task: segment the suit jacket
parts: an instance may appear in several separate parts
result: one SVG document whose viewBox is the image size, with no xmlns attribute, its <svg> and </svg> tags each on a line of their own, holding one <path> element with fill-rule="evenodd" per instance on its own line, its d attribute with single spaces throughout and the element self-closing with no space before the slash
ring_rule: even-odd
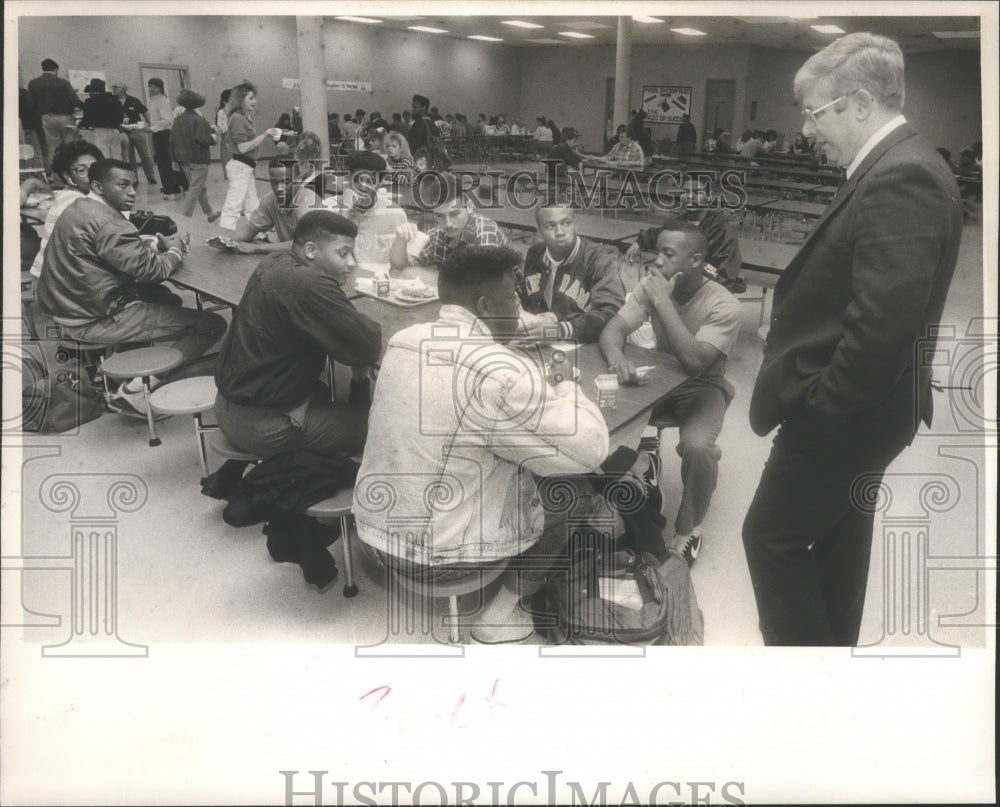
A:
<svg viewBox="0 0 1000 807">
<path fill-rule="evenodd" d="M 915 360 L 920 340 L 928 338 L 928 328 L 939 323 L 956 262 L 963 223 L 962 205 L 956 181 L 944 160 L 909 124 L 902 124 L 876 146 L 842 187 L 776 285 L 770 328 L 750 407 L 750 426 L 761 436 L 792 417 L 805 414 L 828 418 L 854 418 L 903 400 L 914 405 L 916 415 L 930 426 L 932 411 L 929 369 Z"/>
</svg>

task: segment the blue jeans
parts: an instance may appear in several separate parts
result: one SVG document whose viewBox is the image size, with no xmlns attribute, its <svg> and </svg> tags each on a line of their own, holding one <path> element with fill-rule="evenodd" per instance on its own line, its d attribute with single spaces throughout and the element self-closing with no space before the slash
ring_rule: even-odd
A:
<svg viewBox="0 0 1000 807">
<path fill-rule="evenodd" d="M 87 343 L 114 345 L 125 343 L 149 341 L 168 342 L 182 353 L 182 363 L 176 368 L 159 376 L 165 380 L 184 377 L 183 368 L 203 356 L 226 332 L 227 322 L 217 313 L 139 301 L 112 315 L 83 326 L 62 327 L 68 337 Z"/>
</svg>

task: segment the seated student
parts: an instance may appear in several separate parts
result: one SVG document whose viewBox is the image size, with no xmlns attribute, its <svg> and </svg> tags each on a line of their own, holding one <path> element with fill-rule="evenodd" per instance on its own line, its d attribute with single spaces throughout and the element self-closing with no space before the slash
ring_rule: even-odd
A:
<svg viewBox="0 0 1000 807">
<path fill-rule="evenodd" d="M 691 377 L 673 391 L 654 410 L 649 421 L 652 427 L 667 421 L 680 425 L 680 440 L 676 450 L 681 457 L 683 492 L 675 523 L 672 546 L 693 565 L 702 544 L 701 526 L 716 486 L 720 451 L 714 442 L 722 429 L 725 412 L 735 393 L 732 385 L 725 377 L 726 361 L 735 346 L 740 322 L 740 302 L 727 291 L 704 276 L 704 257 L 708 248 L 704 233 L 691 222 L 671 222 L 658 235 L 655 271 L 644 278 L 627 297 L 625 305 L 608 324 L 600 336 L 600 347 L 609 365 L 623 384 L 637 381 L 636 368 L 625 357 L 622 349 L 628 335 L 648 321 L 655 341 L 652 347 L 665 354 L 664 359 Z"/>
<path fill-rule="evenodd" d="M 348 157 L 349 186 L 345 189 L 338 202 L 337 212 L 348 217 L 358 228 L 355 244 L 355 260 L 362 268 L 389 267 L 391 248 L 395 240 L 397 228 L 407 222 L 407 216 L 403 209 L 395 205 L 388 191 L 378 184 L 386 172 L 386 163 L 380 156 L 372 152 L 355 152 Z"/>
<path fill-rule="evenodd" d="M 49 208 L 42 229 L 40 247 L 30 267 L 30 273 L 36 278 L 40 276 L 45 248 L 56 222 L 64 211 L 76 200 L 86 197 L 90 193 L 89 168 L 96 162 L 103 159 L 103 155 L 97 147 L 85 140 L 79 139 L 59 146 L 52 156 L 52 172 L 64 184 L 63 188 L 52 191 L 53 202 Z"/>
<path fill-rule="evenodd" d="M 625 166 L 643 166 L 646 162 L 646 157 L 639 143 L 633 139 L 632 134 L 625 124 L 617 126 L 617 134 L 618 140 L 611 149 L 602 159 L 607 162 Z"/>
<path fill-rule="evenodd" d="M 474 202 L 463 195 L 453 175 L 428 176 L 418 187 L 418 196 L 428 203 L 435 203 L 432 209 L 437 226 L 428 231 L 429 241 L 415 258 L 416 265 L 440 267 L 451 253 L 471 245 L 505 247 L 509 245 L 508 238 L 494 221 L 480 215 L 475 209 Z M 415 224 L 408 223 L 397 228 L 396 237 L 390 252 L 390 261 L 393 269 L 400 269 L 410 265 L 411 261 L 407 254 L 407 244 L 416 237 L 419 231 Z"/>
<path fill-rule="evenodd" d="M 381 326 L 357 312 L 342 289 L 355 264 L 353 257 L 357 227 L 345 217 L 323 209 L 306 212 L 296 225 L 290 250 L 271 254 L 262 260 L 247 285 L 222 348 L 216 372 L 218 392 L 215 409 L 220 429 L 234 444 L 246 451 L 267 457 L 287 451 L 309 449 L 323 453 L 354 455 L 364 447 L 368 419 L 366 394 L 359 395 L 353 380 L 349 403 L 331 402 L 329 389 L 319 380 L 327 358 L 356 368 L 376 364 L 381 350 Z"/>
<path fill-rule="evenodd" d="M 594 243 L 576 234 L 576 212 L 567 205 L 549 207 L 537 206 L 535 213 L 537 227 L 542 243 L 531 246 L 525 256 L 522 276 L 518 279 L 518 294 L 524 311 L 537 317 L 525 317 L 529 338 L 539 341 L 561 341 L 571 339 L 581 342 L 597 342 L 604 327 L 624 304 L 624 292 L 619 275 L 619 251 L 613 247 Z"/>
<path fill-rule="evenodd" d="M 113 345 L 143 341 L 168 341 L 183 354 L 183 364 L 159 377 L 163 381 L 181 377 L 185 366 L 200 358 L 226 331 L 226 322 L 219 314 L 149 301 L 151 296 L 140 284 L 159 284 L 174 272 L 187 254 L 188 240 L 178 235 L 168 237 L 158 236 L 158 249 L 151 249 L 140 239 L 137 229 L 126 216 L 136 202 L 137 175 L 124 161 L 103 159 L 93 163 L 89 170 L 90 194 L 69 206 L 56 221 L 45 252 L 37 290 L 38 306 L 61 326 L 67 337 L 88 343 Z M 123 410 L 139 409 L 142 399 L 140 378 L 122 385 Z"/>
<path fill-rule="evenodd" d="M 386 134 L 385 145 L 388 157 L 386 161 L 387 167 L 392 176 L 390 180 L 395 183 L 402 185 L 408 185 L 412 183 L 413 177 L 413 160 L 405 134 L 393 131 Z"/>
<path fill-rule="evenodd" d="M 708 178 L 687 176 L 684 182 L 679 215 L 670 217 L 695 223 L 705 235 L 708 243 L 708 251 L 705 257 L 705 273 L 722 284 L 733 293 L 741 293 L 746 290 L 746 283 L 740 276 L 742 261 L 738 238 L 730 233 L 725 217 L 711 207 Z M 626 259 L 630 262 L 637 261 L 641 250 L 654 251 L 661 228 L 653 227 L 640 231 L 638 238 L 627 250 Z"/>
<path fill-rule="evenodd" d="M 293 170 L 294 182 L 296 188 L 306 187 L 318 198 L 322 198 L 325 194 L 325 179 L 323 174 L 322 153 L 322 146 L 319 135 L 309 129 L 298 133 L 291 146 L 289 156 L 294 157 L 295 165 Z"/>
<path fill-rule="evenodd" d="M 560 143 L 554 146 L 546 159 L 555 159 L 560 160 L 561 164 L 557 166 L 557 176 L 564 176 L 567 170 L 579 170 L 584 157 L 582 153 L 576 150 L 575 145 L 579 133 L 574 127 L 566 127 L 561 130 L 562 139 Z"/>
<path fill-rule="evenodd" d="M 745 133 L 742 145 L 739 152 L 739 156 L 744 158 L 751 159 L 758 157 L 764 152 L 763 141 L 763 133 L 758 130 Z"/>
<path fill-rule="evenodd" d="M 533 629 L 527 616 L 517 619 L 518 597 L 543 582 L 545 569 L 564 550 L 567 534 L 565 521 L 543 511 L 535 475 L 580 474 L 595 470 L 609 452 L 609 433 L 600 410 L 567 379 L 550 386 L 540 368 L 507 347 L 517 328 L 518 308 L 515 277 L 520 255 L 507 248 L 471 246 L 448 256 L 439 274 L 440 315 L 436 322 L 414 325 L 393 335 L 383 359 L 369 419 L 369 436 L 355 488 L 354 508 L 359 537 L 395 566 L 412 575 L 426 574 L 440 580 L 451 574 L 466 574 L 478 565 L 519 555 L 532 572 L 519 592 L 517 570 L 507 569 L 502 588 L 477 619 L 472 638 L 489 643 L 525 639 Z M 393 505 L 386 508 L 374 493 L 389 486 Z M 455 399 L 456 391 L 473 391 L 470 400 Z M 400 518 L 410 518 L 404 530 L 392 525 Z M 510 411 L 518 413 L 517 421 L 507 418 Z M 448 353 L 447 362 L 433 358 Z"/>
<path fill-rule="evenodd" d="M 270 159 L 268 169 L 271 190 L 260 199 L 259 206 L 250 214 L 249 218 L 240 220 L 232 237 L 235 250 L 242 253 L 265 253 L 285 251 L 291 247 L 294 230 L 300 218 L 307 212 L 322 205 L 309 187 L 300 186 L 296 189 L 294 164 L 288 156 L 275 156 Z M 271 230 L 275 232 L 278 243 L 255 241 L 257 235 Z"/>
</svg>

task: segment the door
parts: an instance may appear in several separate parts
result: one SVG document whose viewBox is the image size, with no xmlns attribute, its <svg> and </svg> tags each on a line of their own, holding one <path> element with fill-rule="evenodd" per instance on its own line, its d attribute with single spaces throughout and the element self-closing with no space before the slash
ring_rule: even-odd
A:
<svg viewBox="0 0 1000 807">
<path fill-rule="evenodd" d="M 157 77 L 163 81 L 166 94 L 172 103 L 176 103 L 177 94 L 180 90 L 189 86 L 188 71 L 188 66 L 160 64 L 150 64 L 140 63 L 140 76 L 142 84 L 141 90 L 143 94 L 144 102 L 148 107 L 149 101 L 147 83 L 150 78 Z"/>
<path fill-rule="evenodd" d="M 730 143 L 734 142 L 732 136 L 734 106 L 736 87 L 736 80 L 707 80 L 706 85 L 705 117 L 701 134 L 703 142 L 718 128 L 722 128 Z"/>
</svg>

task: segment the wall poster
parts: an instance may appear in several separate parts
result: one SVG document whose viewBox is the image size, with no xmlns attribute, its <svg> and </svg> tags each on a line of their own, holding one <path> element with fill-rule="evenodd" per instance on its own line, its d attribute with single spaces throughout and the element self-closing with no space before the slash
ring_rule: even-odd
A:
<svg viewBox="0 0 1000 807">
<path fill-rule="evenodd" d="M 642 110 L 646 113 L 645 123 L 674 124 L 682 123 L 681 116 L 690 112 L 692 93 L 692 88 L 688 86 L 676 86 L 644 85 L 642 96 Z"/>
</svg>

